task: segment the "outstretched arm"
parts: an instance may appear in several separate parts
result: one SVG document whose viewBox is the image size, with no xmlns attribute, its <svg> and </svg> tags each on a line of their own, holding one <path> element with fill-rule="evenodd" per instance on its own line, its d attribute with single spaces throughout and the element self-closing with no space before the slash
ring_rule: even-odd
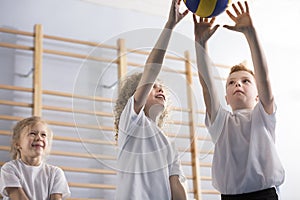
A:
<svg viewBox="0 0 300 200">
<path fill-rule="evenodd" d="M 182 13 L 179 12 L 179 6 L 181 0 L 173 0 L 172 3 L 169 14 L 169 17 L 167 22 L 159 37 L 159 38 L 151 52 L 147 60 L 145 65 L 143 74 L 140 81 L 137 89 L 134 95 L 135 101 L 134 108 L 136 113 L 139 113 L 141 109 L 145 104 L 148 96 L 159 73 L 161 69 L 166 50 L 168 46 L 172 31 L 175 26 L 181 19 L 187 15 L 188 10 Z"/>
<path fill-rule="evenodd" d="M 199 80 L 202 87 L 203 94 L 206 107 L 206 111 L 210 119 L 211 123 L 214 121 L 217 113 L 217 111 L 220 105 L 220 101 L 218 96 L 216 87 L 214 84 L 211 69 L 212 66 L 210 65 L 206 47 L 208 39 L 212 36 L 219 26 L 219 25 L 212 26 L 216 18 L 209 19 L 200 17 L 199 23 L 197 20 L 196 15 L 193 15 L 194 23 L 195 40 L 196 56 L 198 70 Z"/>
<path fill-rule="evenodd" d="M 258 91 L 258 95 L 261 102 L 263 106 L 265 111 L 269 114 L 273 113 L 274 109 L 274 100 L 268 73 L 268 69 L 266 60 L 262 49 L 260 45 L 256 31 L 254 27 L 249 13 L 249 9 L 247 1 L 245 1 L 245 7 L 242 6 L 241 2 L 238 2 L 238 8 L 234 3 L 232 6 L 235 12 L 236 16 L 233 15 L 230 11 L 226 11 L 228 15 L 236 24 L 233 26 L 225 25 L 224 27 L 234 31 L 240 32 L 244 34 L 246 38 L 250 48 L 255 75 Z"/>
</svg>

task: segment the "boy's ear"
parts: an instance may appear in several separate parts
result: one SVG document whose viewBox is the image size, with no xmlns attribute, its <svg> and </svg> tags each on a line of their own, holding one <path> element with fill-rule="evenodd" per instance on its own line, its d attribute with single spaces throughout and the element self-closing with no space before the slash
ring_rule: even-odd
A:
<svg viewBox="0 0 300 200">
<path fill-rule="evenodd" d="M 259 96 L 257 95 L 255 99 L 257 103 L 259 100 Z"/>
</svg>

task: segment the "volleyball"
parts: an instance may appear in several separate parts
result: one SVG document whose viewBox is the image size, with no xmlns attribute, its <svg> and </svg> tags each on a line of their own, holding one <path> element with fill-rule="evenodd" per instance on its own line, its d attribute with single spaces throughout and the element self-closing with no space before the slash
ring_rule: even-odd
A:
<svg viewBox="0 0 300 200">
<path fill-rule="evenodd" d="M 210 17 L 214 17 L 220 14 L 224 11 L 225 11 L 228 6 L 229 5 L 231 0 L 184 0 L 184 4 L 185 3 L 187 8 L 192 12 L 201 17 L 210 18 Z"/>
</svg>

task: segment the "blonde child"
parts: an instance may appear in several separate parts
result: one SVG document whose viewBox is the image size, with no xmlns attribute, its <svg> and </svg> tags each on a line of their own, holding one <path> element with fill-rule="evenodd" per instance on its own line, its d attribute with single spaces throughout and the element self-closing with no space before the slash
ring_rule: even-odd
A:
<svg viewBox="0 0 300 200">
<path fill-rule="evenodd" d="M 4 164 L 1 169 L 0 180 L 0 191 L 4 199 L 19 200 L 19 199 L 26 200 L 59 200 L 64 199 L 70 195 L 68 184 L 63 171 L 58 167 L 47 164 L 44 161 L 45 156 L 50 152 L 53 134 L 46 122 L 39 117 L 29 117 L 18 122 L 13 129 L 11 148 L 12 160 Z"/>
<path fill-rule="evenodd" d="M 119 150 L 118 157 L 118 167 L 119 165 L 116 199 L 137 200 L 155 200 L 153 199 L 168 200 L 174 199 L 182 200 L 186 199 L 186 192 L 181 182 L 185 179 L 180 165 L 177 151 L 169 140 L 159 127 L 161 127 L 166 113 L 167 98 L 164 86 L 157 81 L 157 77 L 161 69 L 165 53 L 174 27 L 188 12 L 180 13 L 179 8 L 180 0 L 173 0 L 169 14 L 169 18 L 158 40 L 150 54 L 146 62 L 143 73 L 138 74 L 134 74 L 128 77 L 123 84 L 115 107 L 115 127 L 117 132 L 118 146 Z"/>
<path fill-rule="evenodd" d="M 214 18 L 210 20 L 202 18 L 198 21 L 194 15 L 195 34 L 197 62 L 200 82 L 202 86 L 206 110 L 206 124 L 215 146 L 212 171 L 213 185 L 221 194 L 221 200 L 277 200 L 278 196 L 276 188 L 284 182 L 284 171 L 276 151 L 275 142 L 276 107 L 274 102 L 267 65 L 262 50 L 258 41 L 257 34 L 251 19 L 247 2 L 243 6 L 241 2 L 232 5 L 235 15 L 227 10 L 228 16 L 235 22 L 234 26 L 225 25 L 224 27 L 230 30 L 243 33 L 250 47 L 255 74 L 243 65 L 237 65 L 232 68 L 226 83 L 226 100 L 232 109 L 232 113 L 221 106 L 216 87 L 214 84 L 206 54 L 206 45 L 208 40 L 214 33 L 217 29 L 219 25 L 213 26 Z"/>
</svg>

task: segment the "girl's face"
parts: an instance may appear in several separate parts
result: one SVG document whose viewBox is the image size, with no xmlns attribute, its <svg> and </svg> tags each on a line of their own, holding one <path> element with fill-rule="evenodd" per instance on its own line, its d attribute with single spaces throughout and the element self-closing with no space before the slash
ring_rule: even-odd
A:
<svg viewBox="0 0 300 200">
<path fill-rule="evenodd" d="M 252 109 L 256 104 L 258 100 L 258 93 L 255 80 L 254 78 L 249 72 L 245 71 L 238 71 L 233 73 L 228 77 L 226 85 L 226 100 L 228 104 L 232 107 L 232 110 L 243 109 Z"/>
<path fill-rule="evenodd" d="M 154 112 L 154 114 L 158 114 L 158 113 L 163 111 L 165 107 L 166 101 L 166 95 L 164 91 L 163 86 L 157 83 L 156 82 L 153 86 L 153 88 L 150 93 L 147 99 L 145 106 L 145 110 L 148 111 L 149 116 L 152 113 L 150 112 Z"/>
<path fill-rule="evenodd" d="M 48 147 L 48 139 L 47 126 L 43 123 L 39 122 L 31 127 L 24 128 L 20 136 L 20 140 L 17 144 L 17 148 L 19 149 L 21 155 L 21 159 L 26 163 L 31 163 L 30 161 L 34 160 L 38 160 L 40 162 L 36 164 L 39 164 Z"/>
</svg>

